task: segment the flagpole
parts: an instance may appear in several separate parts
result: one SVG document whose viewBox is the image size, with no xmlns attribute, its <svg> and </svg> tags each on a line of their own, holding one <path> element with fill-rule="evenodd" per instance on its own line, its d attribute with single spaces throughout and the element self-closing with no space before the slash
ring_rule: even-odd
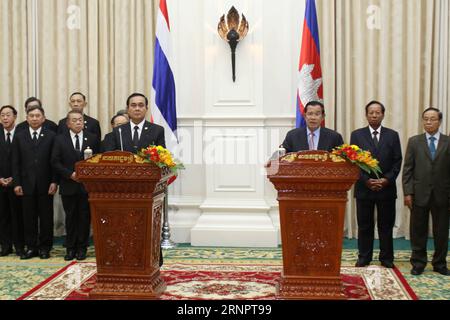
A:
<svg viewBox="0 0 450 320">
<path fill-rule="evenodd" d="M 177 247 L 177 244 L 170 239 L 171 233 L 170 235 L 170 230 L 168 212 L 168 192 L 166 187 L 165 192 L 164 202 L 163 211 L 164 209 L 163 216 L 163 224 L 162 231 L 161 248 L 164 249 L 171 249 Z"/>
</svg>

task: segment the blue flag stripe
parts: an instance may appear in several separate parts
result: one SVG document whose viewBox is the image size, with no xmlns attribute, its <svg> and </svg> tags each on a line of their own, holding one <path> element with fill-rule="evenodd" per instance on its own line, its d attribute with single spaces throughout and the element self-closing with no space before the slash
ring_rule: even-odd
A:
<svg viewBox="0 0 450 320">
<path fill-rule="evenodd" d="M 307 0 L 306 7 L 305 17 L 308 27 L 316 45 L 319 55 L 320 53 L 319 33 L 318 26 L 318 22 L 317 18 L 315 0 Z"/>
<path fill-rule="evenodd" d="M 177 130 L 176 100 L 175 87 L 175 83 L 173 74 L 168 61 L 159 43 L 158 39 L 156 39 L 155 48 L 155 58 L 153 76 L 153 87 L 156 93 L 155 99 L 157 107 L 159 108 L 161 113 L 173 132 Z"/>
</svg>

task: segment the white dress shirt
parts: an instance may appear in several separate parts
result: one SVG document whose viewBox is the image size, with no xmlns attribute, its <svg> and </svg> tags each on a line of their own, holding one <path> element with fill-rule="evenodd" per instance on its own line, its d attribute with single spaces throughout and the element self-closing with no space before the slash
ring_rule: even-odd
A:
<svg viewBox="0 0 450 320">
<path fill-rule="evenodd" d="M 4 128 L 4 130 L 5 142 L 6 142 L 8 137 L 8 133 L 10 133 L 10 139 L 11 143 L 12 143 L 16 127 L 15 127 L 10 131 L 9 131 Z"/>
<path fill-rule="evenodd" d="M 139 139 L 140 139 L 143 129 L 144 125 L 146 120 L 144 119 L 143 121 L 138 124 L 136 124 L 131 121 L 130 120 L 131 134 L 132 139 L 135 131 L 135 126 L 138 126 L 138 135 Z"/>
<path fill-rule="evenodd" d="M 29 126 L 29 130 L 31 137 L 32 140 L 33 138 L 33 133 L 36 132 L 37 132 L 37 136 L 36 136 L 38 140 L 40 138 L 40 134 L 42 130 L 42 127 L 41 127 L 36 130 L 35 130 L 30 127 Z"/>
<path fill-rule="evenodd" d="M 80 143 L 80 151 L 82 150 L 83 144 L 83 131 L 77 134 L 70 130 L 69 131 L 72 141 L 74 149 L 76 149 L 76 137 L 74 136 L 78 135 L 79 145 Z"/>
</svg>

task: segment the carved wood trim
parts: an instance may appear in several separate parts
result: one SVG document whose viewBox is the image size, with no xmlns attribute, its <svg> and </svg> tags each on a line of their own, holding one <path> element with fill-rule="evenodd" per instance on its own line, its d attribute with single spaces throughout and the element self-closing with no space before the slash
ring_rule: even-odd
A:
<svg viewBox="0 0 450 320">
<path fill-rule="evenodd" d="M 282 161 L 276 160 L 269 162 L 266 166 L 269 178 L 278 192 L 283 258 L 283 274 L 277 289 L 277 296 L 282 299 L 343 299 L 342 281 L 340 277 L 340 271 L 343 235 L 343 225 L 348 191 L 359 177 L 360 173 L 359 167 L 348 162 L 334 162 L 327 152 L 313 151 L 287 155 Z"/>
<path fill-rule="evenodd" d="M 97 282 L 89 297 L 95 299 L 156 299 L 164 292 L 166 286 L 160 275 L 159 268 L 162 206 L 168 179 L 173 175 L 168 168 L 160 168 L 153 164 L 140 163 L 133 154 L 126 152 L 114 152 L 95 156 L 87 161 L 81 161 L 76 164 L 76 170 L 78 178 L 85 186 L 89 194 L 97 264 Z"/>
</svg>

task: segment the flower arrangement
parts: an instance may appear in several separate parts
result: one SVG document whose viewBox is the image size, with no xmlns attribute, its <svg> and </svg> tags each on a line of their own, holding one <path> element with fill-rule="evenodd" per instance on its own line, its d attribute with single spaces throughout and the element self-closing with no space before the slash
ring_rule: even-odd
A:
<svg viewBox="0 0 450 320">
<path fill-rule="evenodd" d="M 331 152 L 332 157 L 336 157 L 348 160 L 353 163 L 359 166 L 363 170 L 369 174 L 374 173 L 378 179 L 380 173 L 382 173 L 381 169 L 380 169 L 378 160 L 372 157 L 371 153 L 368 151 L 360 149 L 357 145 L 353 145 L 344 144 L 340 146 L 333 149 L 332 154 Z"/>
<path fill-rule="evenodd" d="M 180 162 L 178 160 L 174 159 L 170 151 L 161 146 L 150 145 L 146 148 L 141 149 L 137 154 L 138 156 L 142 158 L 144 163 L 152 163 L 156 164 L 160 168 L 164 167 L 168 167 L 171 171 L 173 173 L 176 175 L 178 170 L 185 169 L 184 165 Z"/>
</svg>

